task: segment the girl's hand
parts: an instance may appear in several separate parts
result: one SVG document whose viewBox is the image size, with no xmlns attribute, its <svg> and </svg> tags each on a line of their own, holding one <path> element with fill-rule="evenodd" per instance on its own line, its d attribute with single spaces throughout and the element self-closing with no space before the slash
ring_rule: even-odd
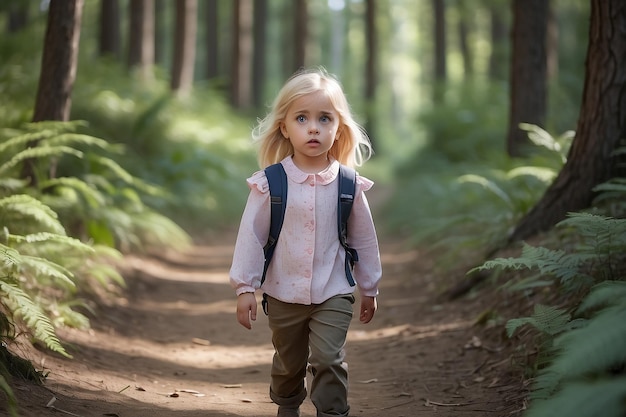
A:
<svg viewBox="0 0 626 417">
<path fill-rule="evenodd" d="M 371 297 L 363 296 L 361 298 L 360 317 L 360 321 L 365 324 L 371 321 L 377 308 L 377 302 L 376 297 Z"/>
<path fill-rule="evenodd" d="M 251 320 L 254 321 L 256 320 L 257 312 L 257 302 L 254 293 L 249 292 L 240 294 L 237 299 L 237 319 L 240 324 L 248 329 L 251 329 Z"/>
</svg>

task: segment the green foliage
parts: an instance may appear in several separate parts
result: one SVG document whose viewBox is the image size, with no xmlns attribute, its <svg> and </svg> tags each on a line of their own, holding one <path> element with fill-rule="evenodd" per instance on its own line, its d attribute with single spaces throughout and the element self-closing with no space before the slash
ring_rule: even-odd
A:
<svg viewBox="0 0 626 417">
<path fill-rule="evenodd" d="M 148 193 L 142 199 L 145 204 L 166 215 L 184 228 L 195 233 L 231 225 L 238 220 L 248 192 L 244 179 L 257 169 L 255 156 L 249 137 L 253 121 L 234 114 L 219 92 L 209 89 L 198 88 L 186 99 L 177 99 L 169 93 L 167 80 L 159 78 L 149 85 L 128 77 L 116 66 L 104 63 L 98 66 L 90 66 L 79 74 L 74 99 L 74 116 L 90 122 L 85 132 L 98 137 L 105 137 L 123 147 L 124 152 L 113 158 L 135 178 L 149 178 L 151 183 L 166 191 L 166 195 L 155 195 Z M 110 76 L 119 73 L 119 79 Z"/>
<path fill-rule="evenodd" d="M 554 250 L 543 247 L 524 246 L 521 256 L 517 258 L 500 258 L 485 262 L 478 270 L 498 268 L 519 269 L 537 269 L 539 273 L 521 284 L 508 286 L 517 290 L 527 290 L 536 287 L 539 281 L 543 285 L 551 285 L 549 278 L 556 279 L 558 287 L 570 294 L 586 294 L 572 315 L 567 309 L 537 305 L 532 316 L 510 320 L 505 327 L 510 337 L 522 326 L 530 324 L 545 336 L 542 346 L 542 357 L 546 358 L 546 363 L 541 365 L 534 382 L 531 406 L 527 415 L 537 417 L 560 415 L 582 416 L 595 415 L 594 411 L 602 409 L 603 415 L 624 415 L 626 408 L 623 399 L 626 393 L 623 386 L 626 368 L 626 285 L 624 273 L 626 246 L 626 220 L 586 213 L 571 213 L 568 218 L 557 225 L 570 237 L 563 249 Z"/>
<path fill-rule="evenodd" d="M 535 154 L 526 159 L 515 159 L 501 158 L 496 164 L 492 161 L 487 164 L 477 160 L 473 163 L 458 163 L 450 165 L 447 157 L 442 157 L 440 152 L 425 150 L 423 156 L 410 167 L 405 168 L 402 175 L 406 177 L 397 187 L 398 193 L 392 198 L 386 210 L 391 228 L 409 232 L 416 243 L 424 243 L 443 254 L 439 259 L 441 264 L 451 267 L 462 261 L 461 255 L 471 258 L 481 257 L 504 245 L 511 230 L 523 215 L 530 210 L 556 176 L 562 165 L 572 137 L 571 131 L 556 137 L 535 126 L 525 125 L 524 129 L 528 131 L 536 148 Z"/>
</svg>

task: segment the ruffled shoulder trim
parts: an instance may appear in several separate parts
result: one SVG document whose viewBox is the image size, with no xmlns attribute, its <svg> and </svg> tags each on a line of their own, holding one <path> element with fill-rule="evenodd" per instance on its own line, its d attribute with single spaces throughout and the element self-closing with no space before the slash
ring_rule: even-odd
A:
<svg viewBox="0 0 626 417">
<path fill-rule="evenodd" d="M 357 175 L 356 178 L 357 189 L 363 192 L 371 189 L 374 183 L 374 182 L 367 178 L 359 175 Z"/>
<path fill-rule="evenodd" d="M 261 170 L 256 172 L 250 177 L 246 180 L 248 185 L 251 189 L 255 188 L 262 193 L 266 193 L 269 192 L 269 184 L 264 171 Z"/>
</svg>

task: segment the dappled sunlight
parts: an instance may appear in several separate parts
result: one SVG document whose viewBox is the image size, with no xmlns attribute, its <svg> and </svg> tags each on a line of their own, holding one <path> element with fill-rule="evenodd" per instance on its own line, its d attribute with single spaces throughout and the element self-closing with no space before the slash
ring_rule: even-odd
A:
<svg viewBox="0 0 626 417">
<path fill-rule="evenodd" d="M 348 340 L 353 341 L 369 341 L 373 340 L 378 341 L 384 339 L 400 337 L 404 340 L 415 340 L 435 337 L 439 336 L 443 333 L 453 331 L 464 330 L 470 327 L 474 323 L 471 321 L 461 321 L 453 321 L 449 323 L 438 323 L 429 325 L 417 326 L 406 324 L 376 329 L 370 331 L 364 330 L 359 330 L 351 331 L 348 336 Z"/>
<path fill-rule="evenodd" d="M 211 271 L 199 269 L 195 270 L 181 270 L 180 267 L 161 262 L 156 262 L 153 260 L 130 256 L 125 257 L 125 263 L 128 268 L 138 274 L 145 275 L 151 278 L 155 278 L 174 281 L 201 282 L 223 284 L 229 284 L 228 270 Z"/>
<path fill-rule="evenodd" d="M 167 343 L 161 342 L 148 341 L 140 335 L 134 336 L 111 335 L 101 331 L 82 332 L 68 329 L 64 334 L 66 341 L 75 346 L 84 346 L 81 350 L 95 349 L 114 353 L 126 357 L 128 361 L 128 372 L 135 372 L 140 371 L 144 362 L 157 361 L 164 364 L 168 362 L 167 368 L 189 368 L 211 370 L 239 369 L 271 364 L 273 349 L 272 344 L 242 345 L 227 346 L 213 343 L 208 340 L 189 337 L 185 340 L 179 340 Z M 152 372 L 152 369 L 144 369 L 145 372 Z M 97 340 L 97 346 L 92 342 Z"/>
</svg>

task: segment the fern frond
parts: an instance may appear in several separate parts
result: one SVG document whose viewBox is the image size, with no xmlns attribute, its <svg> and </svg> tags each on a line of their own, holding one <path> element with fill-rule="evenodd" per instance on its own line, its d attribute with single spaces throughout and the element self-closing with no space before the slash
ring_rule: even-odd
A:
<svg viewBox="0 0 626 417">
<path fill-rule="evenodd" d="M 57 132 L 50 130 L 42 130 L 32 133 L 28 133 L 15 136 L 4 141 L 0 145 L 0 155 L 2 155 L 7 151 L 13 148 L 23 149 L 27 147 L 30 143 L 35 142 L 50 137 L 54 136 Z"/>
<path fill-rule="evenodd" d="M 548 399 L 531 401 L 529 409 L 524 415 L 528 417 L 560 417 L 564 416 L 579 417 L 623 417 L 626 413 L 626 406 L 624 400 L 626 396 L 626 376 L 617 378 L 607 378 L 596 380 L 574 382 L 565 386 L 560 392 Z"/>
<path fill-rule="evenodd" d="M 32 275 L 39 277 L 43 276 L 52 278 L 57 280 L 71 288 L 75 288 L 75 284 L 72 279 L 74 277 L 73 273 L 64 267 L 47 259 L 39 257 L 23 255 L 21 257 L 22 262 L 20 266 L 24 269 L 32 271 Z"/>
<path fill-rule="evenodd" d="M 597 308 L 617 305 L 624 302 L 626 299 L 626 282 L 622 281 L 604 281 L 594 286 L 589 293 L 581 303 L 577 310 L 577 314 L 581 314 Z"/>
<path fill-rule="evenodd" d="M 88 122 L 84 120 L 58 121 L 50 120 L 52 121 L 43 121 L 27 123 L 23 124 L 23 129 L 28 131 L 32 131 L 36 132 L 42 130 L 49 130 L 54 132 L 54 134 L 58 134 L 60 132 L 75 132 L 79 127 L 88 127 Z"/>
<path fill-rule="evenodd" d="M 79 306 L 93 313 L 92 309 L 89 308 L 86 303 L 76 300 L 67 303 L 55 304 L 49 307 L 54 318 L 54 325 L 59 327 L 62 326 L 80 329 L 88 329 L 90 326 L 90 322 L 88 317 L 73 308 Z"/>
<path fill-rule="evenodd" d="M 507 178 L 510 180 L 517 179 L 515 178 L 526 176 L 532 177 L 538 179 L 541 183 L 549 184 L 553 181 L 557 174 L 555 170 L 550 168 L 535 166 L 521 166 L 513 169 L 507 172 Z"/>
<path fill-rule="evenodd" d="M 106 204 L 106 199 L 102 193 L 89 184 L 82 180 L 75 177 L 61 177 L 59 178 L 55 178 L 43 181 L 40 183 L 40 187 L 43 191 L 48 188 L 61 187 L 67 187 L 77 191 L 90 208 L 100 207 Z"/>
<path fill-rule="evenodd" d="M 130 173 L 120 166 L 117 162 L 112 159 L 104 157 L 98 156 L 94 156 L 93 159 L 100 165 L 107 168 L 119 179 L 123 181 L 128 184 L 133 184 L 134 178 Z"/>
<path fill-rule="evenodd" d="M 17 153 L 6 162 L 0 165 L 0 175 L 28 159 L 35 159 L 51 157 L 57 157 L 63 155 L 73 155 L 79 158 L 83 158 L 83 153 L 73 148 L 65 146 L 39 146 L 35 147 L 31 147 Z"/>
<path fill-rule="evenodd" d="M 518 328 L 526 324 L 530 324 L 543 333 L 553 336 L 562 332 L 567 329 L 567 325 L 570 321 L 571 316 L 565 310 L 550 306 L 545 306 L 539 304 L 535 305 L 533 315 L 529 317 L 511 319 L 506 324 L 507 335 L 511 337 Z"/>
<path fill-rule="evenodd" d="M 112 159 L 99 156 L 92 156 L 91 159 L 96 163 L 106 168 L 118 178 L 126 183 L 135 187 L 148 195 L 159 196 L 163 196 L 166 194 L 164 190 L 159 187 L 149 184 L 139 178 L 133 176 Z"/>
<path fill-rule="evenodd" d="M 593 188 L 593 192 L 614 192 L 620 194 L 626 194 L 626 178 L 613 178 L 613 179 L 598 185 Z"/>
<path fill-rule="evenodd" d="M 622 302 L 621 308 L 617 307 L 606 308 L 597 315 L 587 321 L 587 325 L 567 332 L 554 340 L 555 347 L 560 349 L 561 354 L 554 360 L 549 369 L 567 378 L 607 373 L 611 368 L 626 365 L 626 302 Z"/>
<path fill-rule="evenodd" d="M 59 221 L 57 213 L 50 208 L 31 196 L 23 194 L 13 195 L 0 199 L 0 213 L 6 218 L 11 218 L 11 212 L 14 216 L 18 216 L 21 218 L 28 217 L 36 220 L 39 225 L 54 233 L 62 235 L 67 235 L 63 226 Z"/>
<path fill-rule="evenodd" d="M 35 304 L 31 298 L 20 288 L 16 285 L 0 281 L 0 293 L 3 303 L 12 311 L 15 316 L 23 319 L 26 325 L 33 333 L 34 338 L 42 342 L 51 350 L 59 353 L 67 357 L 70 357 L 61 344 L 49 319 L 44 313 L 39 305 Z"/>
<path fill-rule="evenodd" d="M 28 180 L 24 179 L 12 178 L 0 178 L 0 190 L 5 190 L 13 194 L 27 186 Z"/>
<path fill-rule="evenodd" d="M 575 228 L 578 233 L 586 238 L 592 244 L 591 249 L 597 254 L 604 254 L 615 248 L 623 248 L 626 244 L 626 219 L 620 219 L 588 213 L 570 213 L 566 219 L 558 223 L 557 226 L 562 227 L 568 226 Z"/>
<path fill-rule="evenodd" d="M 48 146 L 71 145 L 85 145 L 91 147 L 96 147 L 105 150 L 109 148 L 109 144 L 106 140 L 92 136 L 84 134 L 70 133 L 63 133 L 47 139 L 43 142 Z"/>
<path fill-rule="evenodd" d="M 20 253 L 16 250 L 1 243 L 0 244 L 0 265 L 2 269 L 6 269 L 11 270 L 18 266 L 21 262 L 21 258 Z"/>
<path fill-rule="evenodd" d="M 500 187 L 493 181 L 481 176 L 473 174 L 468 174 L 462 176 L 458 178 L 458 183 L 472 183 L 480 185 L 485 189 L 491 192 L 506 204 L 510 209 L 514 208 L 514 205 L 509 195 Z"/>
</svg>

